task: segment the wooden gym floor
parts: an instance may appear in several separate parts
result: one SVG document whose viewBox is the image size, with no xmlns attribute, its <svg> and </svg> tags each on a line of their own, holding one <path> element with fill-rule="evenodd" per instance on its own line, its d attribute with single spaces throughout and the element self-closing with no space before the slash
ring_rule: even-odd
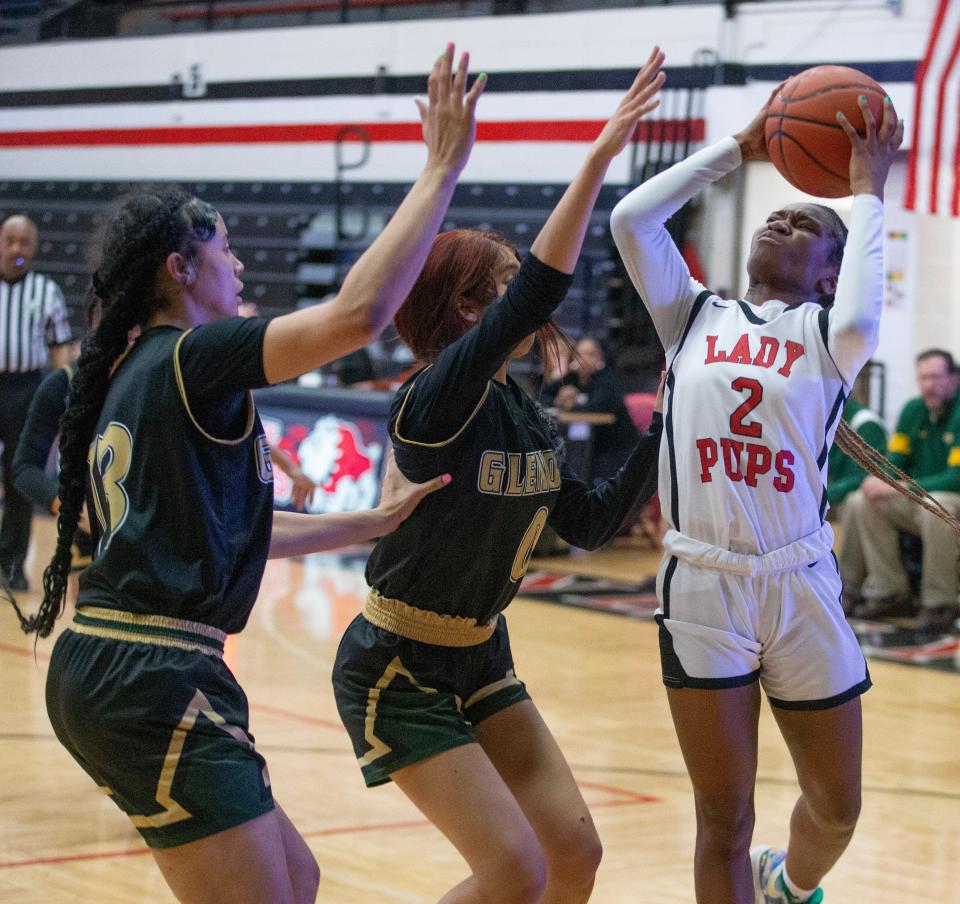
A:
<svg viewBox="0 0 960 904">
<path fill-rule="evenodd" d="M 358 563 L 330 555 L 269 563 L 261 596 L 245 632 L 229 641 L 227 657 L 251 700 L 251 729 L 269 763 L 274 792 L 315 852 L 323 872 L 319 900 L 336 904 L 433 902 L 466 874 L 459 855 L 392 786 L 366 791 L 334 707 L 329 672 L 341 632 L 358 610 L 365 587 Z M 606 851 L 592 900 L 601 904 L 691 904 L 694 819 L 691 791 L 674 737 L 660 680 L 655 624 L 520 599 L 508 611 L 517 667 L 566 754 L 594 815 Z M 7 701 L 0 711 L 0 901 L 54 904 L 159 904 L 173 900 L 134 828 L 61 749 L 47 721 L 42 695 L 51 640 L 40 642 L 35 653 L 8 610 L 0 613 L 0 686 Z M 950 901 L 960 863 L 960 675 L 872 661 L 873 690 L 865 696 L 865 748 L 863 816 L 850 849 L 823 885 L 830 904 L 913 904 Z M 782 844 L 797 789 L 788 757 L 766 707 L 761 724 L 756 839 Z M 612 577 L 641 578 L 655 571 L 656 555 L 627 548 L 542 563 L 551 570 L 579 570 Z M 52 520 L 35 519 L 35 547 L 28 565 L 34 589 L 52 546 Z M 34 592 L 20 596 L 30 609 L 39 602 Z"/>
</svg>

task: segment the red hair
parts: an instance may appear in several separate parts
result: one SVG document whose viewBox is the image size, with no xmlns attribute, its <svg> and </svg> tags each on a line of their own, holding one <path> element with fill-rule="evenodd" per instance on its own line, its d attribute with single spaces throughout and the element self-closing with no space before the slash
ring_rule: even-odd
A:
<svg viewBox="0 0 960 904">
<path fill-rule="evenodd" d="M 490 231 L 459 229 L 438 234 L 419 277 L 395 317 L 394 323 L 400 337 L 420 362 L 432 362 L 442 350 L 465 334 L 472 327 L 462 314 L 461 307 L 466 300 L 484 308 L 497 299 L 497 274 L 502 266 L 505 252 L 519 261 L 520 257 L 515 247 L 501 234 Z M 548 345 L 556 349 L 560 342 L 573 350 L 573 342 L 551 321 L 536 332 L 543 352 Z"/>
</svg>

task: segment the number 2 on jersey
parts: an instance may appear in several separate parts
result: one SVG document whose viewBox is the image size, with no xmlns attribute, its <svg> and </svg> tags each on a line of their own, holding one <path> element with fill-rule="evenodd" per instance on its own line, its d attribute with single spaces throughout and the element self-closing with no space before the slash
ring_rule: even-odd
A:
<svg viewBox="0 0 960 904">
<path fill-rule="evenodd" d="M 91 446 L 88 458 L 94 506 L 102 533 L 97 549 L 98 555 L 107 549 L 112 537 L 125 521 L 129 511 L 129 498 L 123 484 L 129 472 L 132 459 L 132 438 L 127 428 L 118 422 L 110 422 L 103 433 L 96 436 Z"/>
<path fill-rule="evenodd" d="M 755 421 L 744 424 L 744 418 L 762 401 L 763 393 L 763 386 L 754 378 L 738 377 L 732 381 L 731 387 L 736 391 L 749 393 L 747 399 L 733 411 L 730 417 L 730 428 L 732 433 L 753 438 L 759 438 L 762 434 L 762 423 Z"/>
</svg>

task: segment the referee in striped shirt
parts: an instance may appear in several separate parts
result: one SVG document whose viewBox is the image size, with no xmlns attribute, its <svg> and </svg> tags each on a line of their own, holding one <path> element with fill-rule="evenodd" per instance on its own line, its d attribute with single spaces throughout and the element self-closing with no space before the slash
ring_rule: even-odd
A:
<svg viewBox="0 0 960 904">
<path fill-rule="evenodd" d="M 0 531 L 0 567 L 11 589 L 28 590 L 23 566 L 29 543 L 32 512 L 31 502 L 15 490 L 12 472 L 13 458 L 31 400 L 53 353 L 59 365 L 66 354 L 71 337 L 66 305 L 62 291 L 54 281 L 30 269 L 38 244 L 38 231 L 35 223 L 25 215 L 13 215 L 0 223 L 0 441 L 3 445 L 2 460 L 4 507 Z"/>
</svg>

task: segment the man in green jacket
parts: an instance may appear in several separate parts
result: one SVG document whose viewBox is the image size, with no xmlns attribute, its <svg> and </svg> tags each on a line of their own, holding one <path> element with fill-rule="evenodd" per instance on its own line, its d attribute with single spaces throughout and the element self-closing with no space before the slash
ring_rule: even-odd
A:
<svg viewBox="0 0 960 904">
<path fill-rule="evenodd" d="M 828 464 L 828 482 L 827 491 L 831 520 L 838 521 L 842 518 L 843 503 L 849 495 L 859 489 L 867 474 L 865 470 L 835 443 L 829 451 Z M 875 412 L 851 398 L 847 402 L 841 418 L 870 446 L 882 453 L 887 450 L 887 433 L 884 424 Z"/>
<path fill-rule="evenodd" d="M 843 541 L 839 563 L 847 600 L 861 596 L 864 601 L 853 609 L 856 616 L 870 618 L 911 614 L 913 609 L 908 580 L 899 550 L 899 531 L 920 534 L 923 546 L 919 628 L 934 631 L 951 630 L 960 612 L 958 605 L 958 539 L 950 526 L 879 479 L 869 475 L 858 490 L 847 498 L 842 521 Z M 940 349 L 931 349 L 919 354 L 916 364 L 920 396 L 906 403 L 888 447 L 890 460 L 951 512 L 960 512 L 960 408 L 956 367 L 951 353 Z"/>
</svg>

